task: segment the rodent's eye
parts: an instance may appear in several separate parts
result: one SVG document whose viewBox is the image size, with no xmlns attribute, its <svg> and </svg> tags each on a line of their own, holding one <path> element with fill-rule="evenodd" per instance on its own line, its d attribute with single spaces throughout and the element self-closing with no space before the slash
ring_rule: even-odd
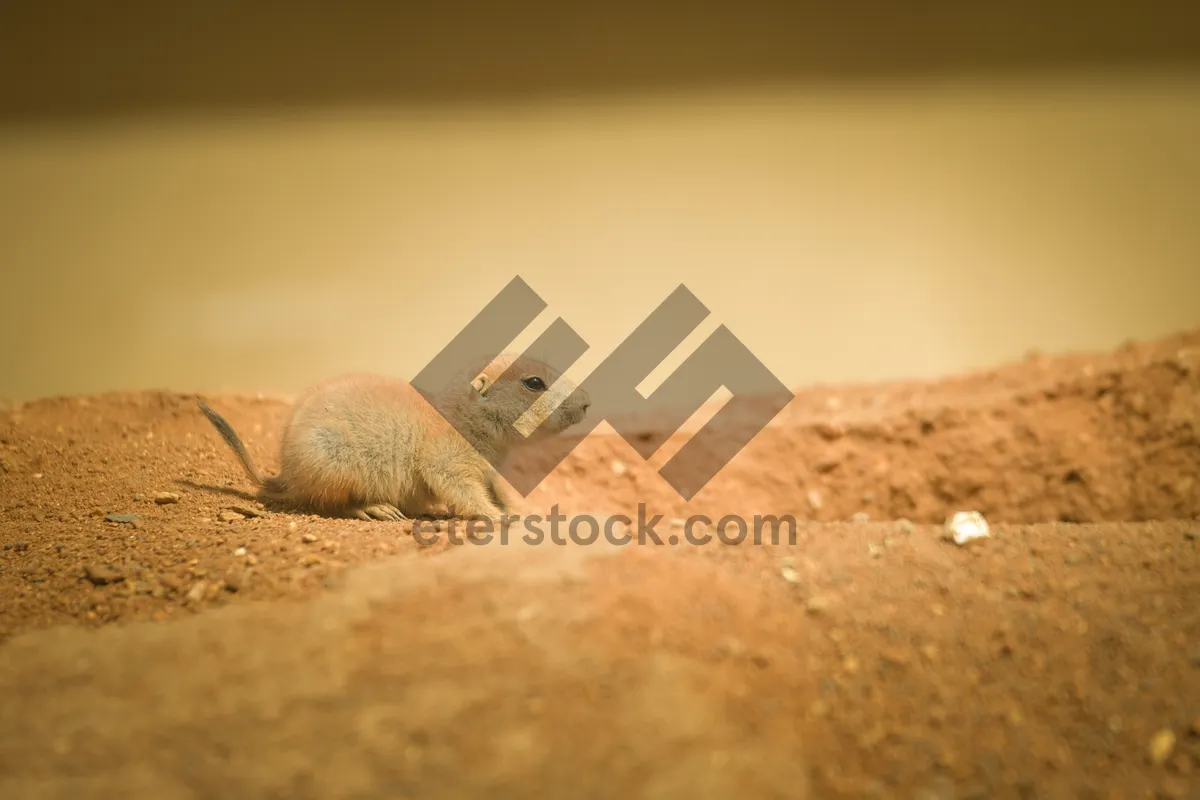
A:
<svg viewBox="0 0 1200 800">
<path fill-rule="evenodd" d="M 545 391 L 547 387 L 542 378 L 535 376 L 530 376 L 522 379 L 522 384 L 531 391 L 538 392 Z"/>
</svg>

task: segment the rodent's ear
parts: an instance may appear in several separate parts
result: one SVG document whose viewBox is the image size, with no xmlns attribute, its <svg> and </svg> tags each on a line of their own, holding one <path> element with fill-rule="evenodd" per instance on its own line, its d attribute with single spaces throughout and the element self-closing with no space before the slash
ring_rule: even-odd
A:
<svg viewBox="0 0 1200 800">
<path fill-rule="evenodd" d="M 472 386 L 479 395 L 486 398 L 488 391 L 491 387 L 491 383 L 486 374 L 479 374 L 471 383 Z"/>
</svg>

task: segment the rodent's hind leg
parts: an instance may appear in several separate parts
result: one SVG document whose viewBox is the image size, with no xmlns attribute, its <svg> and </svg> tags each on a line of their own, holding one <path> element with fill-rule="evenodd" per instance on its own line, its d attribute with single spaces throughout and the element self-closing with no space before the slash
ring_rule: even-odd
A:
<svg viewBox="0 0 1200 800">
<path fill-rule="evenodd" d="M 489 490 L 477 478 L 469 475 L 460 470 L 446 470 L 430 469 L 424 477 L 427 483 L 439 500 L 449 509 L 451 516 L 466 519 L 477 517 L 485 517 L 497 520 L 503 516 L 503 512 L 491 499 Z"/>
<path fill-rule="evenodd" d="M 404 521 L 409 519 L 401 511 L 392 504 L 384 503 L 377 503 L 351 509 L 351 514 L 359 519 L 366 520 L 395 521 Z"/>
<path fill-rule="evenodd" d="M 500 486 L 496 480 L 493 478 L 488 481 L 487 490 L 488 496 L 491 500 L 502 513 L 511 514 L 513 510 L 514 505 L 507 493 L 501 490 Z"/>
</svg>

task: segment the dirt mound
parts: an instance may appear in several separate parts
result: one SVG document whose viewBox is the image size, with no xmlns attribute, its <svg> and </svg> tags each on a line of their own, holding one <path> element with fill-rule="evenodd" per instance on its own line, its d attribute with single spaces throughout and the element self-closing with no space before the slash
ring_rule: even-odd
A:
<svg viewBox="0 0 1200 800">
<path fill-rule="evenodd" d="M 597 430 L 527 500 L 528 511 L 661 516 L 657 538 L 626 544 L 525 543 L 518 529 L 507 545 L 465 543 L 443 525 L 433 542 L 414 535 L 409 524 L 324 519 L 265 508 L 246 495 L 238 465 L 187 396 L 165 392 L 45 399 L 0 413 L 0 712 L 0 797 L 29 797 L 715 797 L 1200 797 L 1200 506 L 1200 330 L 1102 355 L 1040 356 L 984 373 L 934 382 L 810 388 L 688 504 L 625 441 Z M 234 424 L 261 465 L 271 468 L 287 407 L 276 400 L 210 398 Z M 796 529 L 762 541 L 689 543 L 681 524 L 693 515 L 795 515 Z M 940 522 L 957 509 L 980 510 L 991 520 L 993 537 L 960 548 L 942 538 Z"/>
<path fill-rule="evenodd" d="M 645 462 L 619 437 L 594 436 L 582 442 L 558 474 L 530 497 L 534 504 L 628 509 L 642 503 L 671 516 L 773 513 L 823 521 L 847 520 L 863 512 L 873 519 L 904 519 L 939 524 L 960 507 L 974 508 L 996 522 L 1053 522 L 1139 521 L 1190 518 L 1200 511 L 1200 331 L 1149 344 L 1132 344 L 1113 354 L 1052 359 L 1035 355 L 1024 363 L 948 381 L 825 388 L 801 391 L 776 424 L 762 432 L 688 504 L 655 472 L 662 459 Z M 663 448 L 669 456 L 690 434 L 685 430 Z"/>
</svg>

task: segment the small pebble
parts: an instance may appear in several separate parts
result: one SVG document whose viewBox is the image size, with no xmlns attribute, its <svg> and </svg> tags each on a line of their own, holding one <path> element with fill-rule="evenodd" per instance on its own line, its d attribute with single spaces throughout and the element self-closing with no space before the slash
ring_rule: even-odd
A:
<svg viewBox="0 0 1200 800">
<path fill-rule="evenodd" d="M 1175 734 L 1169 729 L 1161 729 L 1151 739 L 1148 748 L 1148 755 L 1151 762 L 1156 766 L 1161 766 L 1171 755 L 1174 750 L 1176 742 Z"/>
<path fill-rule="evenodd" d="M 122 572 L 109 566 L 88 564 L 84 566 L 85 577 L 94 585 L 99 586 L 119 582 L 124 580 L 124 576 Z"/>
<path fill-rule="evenodd" d="M 304 533 L 301 538 L 301 541 L 309 544 L 317 542 L 317 537 L 313 534 L 309 533 Z"/>
<path fill-rule="evenodd" d="M 628 470 L 625 464 L 618 460 L 613 460 L 611 464 L 611 468 L 614 474 L 618 476 L 622 476 L 626 474 Z"/>
<path fill-rule="evenodd" d="M 869 515 L 865 512 L 858 512 L 851 516 L 851 521 L 857 524 L 861 524 L 869 522 Z"/>
<path fill-rule="evenodd" d="M 236 557 L 242 557 L 246 555 L 247 551 L 245 547 L 238 547 L 233 554 Z"/>
<path fill-rule="evenodd" d="M 33 473 L 32 476 L 35 479 L 41 479 L 45 476 L 44 475 L 43 473 Z"/>
<path fill-rule="evenodd" d="M 191 602 L 197 603 L 203 600 L 207 589 L 207 583 L 202 580 L 196 582 L 188 592 L 185 599 Z"/>
<path fill-rule="evenodd" d="M 784 580 L 791 584 L 796 584 L 800 582 L 800 576 L 794 567 L 788 564 L 781 565 L 780 573 Z"/>
<path fill-rule="evenodd" d="M 972 540 L 990 536 L 989 526 L 984 518 L 979 512 L 958 512 L 945 522 L 945 531 L 955 544 L 962 546 Z"/>
<path fill-rule="evenodd" d="M 671 527 L 676 528 L 680 528 L 684 527 L 685 523 L 684 519 L 678 518 L 673 518 L 670 523 Z"/>
<path fill-rule="evenodd" d="M 829 598 L 821 595 L 816 595 L 809 598 L 805 606 L 807 612 L 811 614 L 819 614 L 829 609 L 831 602 Z"/>
<path fill-rule="evenodd" d="M 823 505 L 823 501 L 820 492 L 814 489 L 809 491 L 807 494 L 807 499 L 810 506 L 815 510 L 820 510 Z"/>
<path fill-rule="evenodd" d="M 245 516 L 237 512 L 230 510 L 223 510 L 217 514 L 218 521 L 229 523 L 236 521 L 245 519 Z"/>
<path fill-rule="evenodd" d="M 905 534 L 909 534 L 915 531 L 915 524 L 906 518 L 901 518 L 895 522 L 895 526 L 898 532 Z"/>
<path fill-rule="evenodd" d="M 825 474 L 831 472 L 837 468 L 840 463 L 839 459 L 836 457 L 828 457 L 814 463 L 814 468 L 818 473 Z"/>
<path fill-rule="evenodd" d="M 824 439 L 828 441 L 835 441 L 843 437 L 846 432 L 844 426 L 838 423 L 822 422 L 815 426 L 817 433 Z"/>
<path fill-rule="evenodd" d="M 137 520 L 137 516 L 134 514 L 107 514 L 104 519 L 109 522 L 127 524 L 132 524 Z"/>
<path fill-rule="evenodd" d="M 160 492 L 155 494 L 154 498 L 154 502 L 159 505 L 174 504 L 179 502 L 180 498 L 178 494 L 170 492 Z"/>
<path fill-rule="evenodd" d="M 260 518 L 268 516 L 266 512 L 253 506 L 237 505 L 239 506 L 231 506 L 230 509 L 236 513 L 242 514 L 243 516 L 253 518 Z"/>
<path fill-rule="evenodd" d="M 140 493 L 135 493 L 133 496 L 133 500 L 136 502 L 140 502 L 145 499 L 144 495 Z"/>
</svg>

